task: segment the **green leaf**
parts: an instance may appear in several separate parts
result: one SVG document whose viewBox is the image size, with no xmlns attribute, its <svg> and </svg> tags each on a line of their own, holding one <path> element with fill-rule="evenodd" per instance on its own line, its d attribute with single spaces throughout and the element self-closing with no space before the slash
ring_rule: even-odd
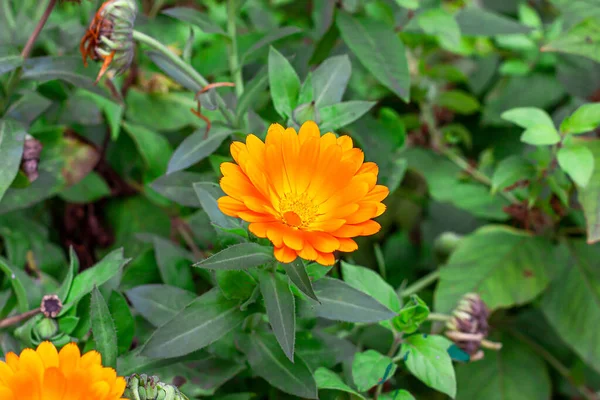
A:
<svg viewBox="0 0 600 400">
<path fill-rule="evenodd" d="M 185 290 L 191 291 L 195 290 L 191 268 L 193 255 L 179 246 L 170 241 L 157 236 L 153 236 L 152 240 L 156 257 L 156 259 L 163 282 L 171 286 L 179 287 Z"/>
<path fill-rule="evenodd" d="M 0 122 L 0 201 L 18 173 L 20 167 L 26 133 L 23 127 L 15 121 L 10 119 L 2 119 Z"/>
<path fill-rule="evenodd" d="M 295 108 L 301 84 L 300 80 L 295 70 L 286 58 L 274 48 L 272 46 L 269 51 L 268 66 L 269 82 L 271 95 L 275 109 L 279 115 L 285 118 L 291 118 L 293 109 Z"/>
<path fill-rule="evenodd" d="M 64 314 L 77 301 L 87 294 L 91 292 L 95 286 L 99 287 L 120 272 L 123 266 L 127 264 L 131 259 L 123 257 L 123 249 L 116 249 L 107 255 L 92 267 L 78 274 L 74 279 L 61 314 Z"/>
<path fill-rule="evenodd" d="M 278 40 L 292 35 L 303 31 L 300 28 L 292 26 L 281 27 L 270 32 L 261 39 L 255 43 L 241 56 L 240 64 L 244 66 L 246 58 L 259 50 L 265 46 L 270 44 Z"/>
<path fill-rule="evenodd" d="M 427 320 L 430 311 L 426 303 L 415 294 L 410 296 L 410 301 L 406 303 L 400 311 L 398 316 L 393 318 L 392 323 L 395 329 L 408 334 L 416 332 L 420 325 Z"/>
<path fill-rule="evenodd" d="M 211 129 L 210 134 L 207 138 L 204 128 L 199 129 L 184 139 L 174 152 L 168 163 L 167 175 L 187 168 L 201 161 L 216 151 L 219 147 L 234 131 L 226 126 L 218 125 L 214 125 Z"/>
<path fill-rule="evenodd" d="M 29 311 L 29 303 L 26 290 L 21 280 L 19 275 L 14 267 L 9 264 L 8 261 L 1 257 L 0 258 L 0 271 L 4 273 L 9 280 L 15 294 L 18 306 L 19 312 L 24 313 Z"/>
<path fill-rule="evenodd" d="M 492 176 L 492 193 L 495 193 L 508 187 L 519 181 L 526 179 L 531 179 L 535 173 L 535 169 L 533 165 L 521 156 L 513 155 L 499 162 Z"/>
<path fill-rule="evenodd" d="M 215 273 L 216 281 L 224 296 L 229 299 L 246 300 L 251 297 L 257 285 L 257 283 L 253 277 L 247 271 L 229 270 L 216 270 Z"/>
<path fill-rule="evenodd" d="M 379 398 L 382 400 L 416 400 L 414 396 L 409 392 L 405 390 L 399 389 L 397 389 L 392 392 L 383 393 Z"/>
<path fill-rule="evenodd" d="M 246 269 L 258 266 L 273 260 L 273 256 L 271 250 L 256 243 L 241 243 L 229 247 L 201 261 L 194 264 L 195 267 L 203 268 L 207 269 L 234 270 Z"/>
<path fill-rule="evenodd" d="M 128 352 L 132 344 L 135 332 L 135 321 L 132 314 L 126 299 L 120 292 L 113 291 L 109 297 L 108 306 L 110 313 L 114 322 L 117 335 L 118 352 L 119 356 Z"/>
<path fill-rule="evenodd" d="M 587 186 L 578 190 L 578 199 L 582 206 L 587 224 L 587 229 L 588 243 L 594 243 L 600 240 L 600 140 L 578 140 L 573 144 L 581 144 L 586 146 L 592 153 L 594 157 L 594 170 Z"/>
<path fill-rule="evenodd" d="M 585 104 L 581 106 L 572 114 L 568 117 L 564 119 L 561 125 L 561 131 L 567 134 L 578 134 L 591 131 L 597 128 L 600 124 L 600 103 L 593 103 L 589 104 Z"/>
<path fill-rule="evenodd" d="M 192 8 L 186 7 L 174 7 L 164 11 L 162 13 L 177 19 L 191 24 L 200 28 L 203 32 L 211 34 L 217 34 L 227 36 L 223 29 L 215 23 L 213 21 L 210 17 Z"/>
<path fill-rule="evenodd" d="M 178 65 L 173 62 L 170 58 L 166 57 L 163 53 L 156 51 L 148 51 L 146 54 L 166 75 L 193 93 L 198 93 L 203 87 L 196 82 L 195 78 L 189 76 L 189 74 Z"/>
<path fill-rule="evenodd" d="M 505 112 L 500 116 L 504 119 L 512 122 L 526 129 L 521 138 L 523 142 L 534 145 L 551 145 L 560 142 L 560 136 L 557 131 L 551 118 L 545 111 L 537 108 L 529 107 L 522 108 L 516 108 Z"/>
<path fill-rule="evenodd" d="M 559 37 L 542 47 L 542 51 L 549 51 L 566 53 L 578 55 L 586 57 L 600 63 L 600 56 L 598 43 L 600 39 L 600 27 L 598 26 L 596 18 L 588 18 L 572 27 L 565 33 L 561 34 Z"/>
<path fill-rule="evenodd" d="M 4 55 L 0 57 L 0 75 L 11 71 L 21 66 L 23 62 L 23 58 L 19 55 Z"/>
<path fill-rule="evenodd" d="M 411 10 L 415 10 L 419 8 L 419 0 L 395 0 L 396 3 L 401 7 L 406 8 Z"/>
<path fill-rule="evenodd" d="M 541 301 L 541 308 L 549 323 L 566 343 L 588 364 L 600 373 L 600 350 L 596 328 L 600 322 L 600 274 L 597 268 L 598 258 L 600 254 L 598 245 L 590 246 L 581 241 L 571 241 L 567 243 L 569 255 L 567 262 L 558 266 L 557 273 Z"/>
<path fill-rule="evenodd" d="M 313 306 L 317 316 L 328 319 L 351 322 L 361 322 L 370 323 L 388 320 L 396 315 L 395 313 L 370 296 L 358 290 L 339 280 L 331 278 L 325 277 L 314 283 L 315 292 L 321 303 Z"/>
<path fill-rule="evenodd" d="M 532 300 L 544 290 L 550 281 L 547 266 L 552 264 L 551 260 L 553 247 L 549 241 L 541 237 L 533 236 L 525 232 L 506 227 L 490 225 L 486 226 L 463 238 L 457 248 L 451 255 L 446 265 L 440 269 L 440 279 L 435 294 L 435 312 L 449 313 L 455 307 L 463 294 L 470 292 L 479 293 L 490 310 L 524 304 Z"/>
<path fill-rule="evenodd" d="M 327 58 L 313 73 L 312 81 L 314 102 L 317 107 L 321 107 L 335 104 L 340 102 L 350 79 L 351 73 L 351 65 L 349 57 L 345 55 Z"/>
<path fill-rule="evenodd" d="M 309 277 L 306 269 L 301 259 L 297 258 L 296 260 L 290 263 L 283 263 L 281 264 L 286 272 L 292 283 L 305 294 L 309 297 L 316 301 L 319 301 L 313 289 L 310 277 Z"/>
<path fill-rule="evenodd" d="M 66 201 L 73 203 L 79 203 L 83 204 L 92 203 L 111 194 L 110 188 L 101 176 L 93 171 L 88 174 L 82 180 L 60 192 L 59 196 Z"/>
<path fill-rule="evenodd" d="M 452 49 L 460 46 L 461 36 L 460 28 L 453 15 L 441 8 L 433 8 L 425 11 L 417 15 L 417 22 L 426 34 L 436 36 L 443 47 Z"/>
<path fill-rule="evenodd" d="M 125 122 L 123 125 L 126 131 L 128 132 L 135 143 L 141 156 L 149 170 L 150 179 L 155 179 L 164 174 L 167 169 L 167 165 L 173 152 L 169 141 L 162 135 L 153 130 L 146 128 L 146 127 Z"/>
<path fill-rule="evenodd" d="M 386 381 L 394 375 L 397 367 L 390 357 L 385 356 L 373 350 L 368 350 L 361 353 L 357 353 L 354 357 L 352 365 L 352 375 L 357 389 L 361 392 L 365 392 L 374 386 L 382 383 Z"/>
<path fill-rule="evenodd" d="M 454 368 L 450 357 L 447 350 L 453 343 L 444 337 L 436 335 L 418 334 L 410 336 L 404 340 L 401 350 L 408 370 L 416 377 L 428 386 L 432 388 L 448 395 L 454 399 L 456 395 L 456 380 Z"/>
<path fill-rule="evenodd" d="M 107 304 L 102 295 L 95 285 L 91 294 L 91 303 L 90 310 L 92 331 L 97 350 L 101 354 L 103 366 L 115 368 L 118 351 L 117 342 L 117 336 L 113 319 L 110 312 Z"/>
<path fill-rule="evenodd" d="M 226 299 L 216 287 L 197 298 L 171 319 L 159 327 L 150 338 L 142 350 L 142 355 L 154 358 L 169 358 L 184 355 L 203 348 L 220 338 L 241 324 L 247 314 L 239 310 L 238 302 Z"/>
<path fill-rule="evenodd" d="M 264 91 L 267 87 L 269 82 L 269 77 L 267 69 L 262 68 L 254 77 L 244 88 L 244 92 L 238 101 L 236 111 L 236 120 L 240 121 L 248 109 L 252 109 L 251 107 L 253 104 Z"/>
<path fill-rule="evenodd" d="M 203 209 L 209 217 L 212 223 L 224 228 L 235 228 L 239 227 L 232 218 L 222 213 L 218 207 L 217 199 L 224 195 L 219 185 L 211 182 L 199 182 L 193 184 L 193 188 Z"/>
<path fill-rule="evenodd" d="M 563 171 L 565 171 L 579 187 L 585 188 L 589 182 L 594 170 L 594 156 L 590 150 L 583 145 L 568 145 L 560 148 L 557 155 L 558 162 Z"/>
<path fill-rule="evenodd" d="M 156 327 L 162 326 L 180 312 L 197 297 L 195 294 L 179 288 L 167 285 L 155 284 L 137 286 L 126 292 L 128 298 L 137 312 L 143 317 Z"/>
<path fill-rule="evenodd" d="M 163 196 L 179 204 L 190 207 L 199 208 L 200 204 L 198 197 L 194 191 L 193 184 L 198 182 L 209 181 L 213 179 L 213 174 L 182 171 L 178 171 L 171 174 L 165 175 L 160 177 L 150 184 L 151 188 Z"/>
<path fill-rule="evenodd" d="M 406 102 L 410 100 L 410 77 L 404 45 L 394 31 L 389 27 L 377 21 L 360 17 L 354 17 L 340 10 L 337 14 L 336 22 L 344 41 L 369 72 L 385 86 Z"/>
<path fill-rule="evenodd" d="M 270 324 L 277 340 L 285 354 L 290 361 L 294 362 L 295 330 L 296 323 L 295 318 L 295 306 L 294 297 L 290 289 L 288 278 L 276 273 L 260 270 L 259 277 L 260 289 L 264 299 L 266 309 Z"/>
<path fill-rule="evenodd" d="M 359 393 L 354 390 L 344 382 L 340 376 L 334 372 L 328 369 L 323 367 L 319 367 L 314 373 L 314 378 L 316 382 L 318 390 L 331 390 L 342 391 L 353 395 L 358 397 L 363 400 L 365 398 Z"/>
<path fill-rule="evenodd" d="M 352 123 L 368 112 L 376 103 L 367 101 L 348 101 L 323 107 L 319 109 L 320 120 L 322 121 L 320 129 L 325 132 L 337 130 Z"/>
<path fill-rule="evenodd" d="M 75 275 L 79 272 L 80 264 L 76 253 L 73 247 L 71 245 L 69 248 L 69 257 L 70 261 L 68 270 L 65 278 L 57 293 L 58 296 L 64 304 L 70 291 Z"/>
<path fill-rule="evenodd" d="M 119 135 L 121 122 L 124 114 L 124 106 L 97 94 L 88 91 L 80 90 L 77 95 L 90 98 L 104 114 L 110 128 L 110 133 L 113 140 L 117 139 Z"/>
<path fill-rule="evenodd" d="M 456 370 L 457 380 L 457 400 L 485 399 L 490 400 L 544 400 L 552 398 L 551 383 L 545 362 L 527 346 L 507 336 L 502 336 L 502 349 L 498 351 L 486 351 L 485 356 L 482 360 L 457 366 Z"/>
<path fill-rule="evenodd" d="M 466 92 L 459 90 L 451 90 L 440 93 L 437 99 L 437 104 L 456 112 L 460 114 L 470 115 L 476 112 L 481 108 L 479 101 L 473 96 Z"/>
<path fill-rule="evenodd" d="M 457 22 L 460 28 L 461 33 L 466 36 L 484 36 L 507 35 L 523 33 L 527 33 L 532 30 L 528 27 L 518 23 L 512 19 L 485 9 L 474 6 L 462 8 L 455 16 Z"/>
<path fill-rule="evenodd" d="M 240 339 L 239 346 L 246 354 L 249 363 L 254 373 L 266 380 L 271 385 L 285 392 L 302 398 L 317 399 L 317 386 L 311 372 L 301 358 L 297 356 L 293 363 L 289 360 L 276 342 L 275 338 L 269 334 L 256 332 L 252 334 L 243 336 Z"/>
<path fill-rule="evenodd" d="M 342 274 L 345 282 L 356 289 L 371 296 L 380 303 L 396 313 L 401 310 L 401 302 L 392 286 L 385 281 L 382 277 L 373 270 L 360 266 L 353 265 L 343 261 L 341 263 Z"/>
</svg>

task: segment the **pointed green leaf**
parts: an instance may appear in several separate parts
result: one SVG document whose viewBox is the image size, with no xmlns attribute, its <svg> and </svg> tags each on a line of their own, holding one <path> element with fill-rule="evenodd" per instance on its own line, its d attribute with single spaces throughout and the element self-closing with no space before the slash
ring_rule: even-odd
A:
<svg viewBox="0 0 600 400">
<path fill-rule="evenodd" d="M 309 297 L 317 301 L 319 301 L 314 292 L 312 285 L 311 280 L 303 263 L 301 259 L 297 258 L 296 260 L 290 263 L 281 263 L 291 281 L 305 294 Z"/>
<path fill-rule="evenodd" d="M 341 55 L 328 58 L 314 71 L 312 81 L 315 106 L 321 107 L 335 104 L 340 102 L 350 79 L 351 73 L 351 63 L 348 55 Z"/>
<path fill-rule="evenodd" d="M 137 312 L 143 317 L 156 327 L 161 326 L 171 319 L 182 310 L 196 298 L 195 294 L 179 288 L 167 285 L 154 284 L 144 285 L 135 287 L 126 293 L 128 298 Z"/>
<path fill-rule="evenodd" d="M 259 275 L 260 290 L 263 296 L 268 317 L 275 336 L 286 356 L 290 361 L 294 362 L 295 330 L 295 306 L 294 297 L 290 289 L 287 276 L 283 276 L 276 273 L 260 270 Z"/>
<path fill-rule="evenodd" d="M 115 368 L 118 353 L 117 338 L 114 322 L 107 304 L 102 295 L 95 285 L 92 291 L 90 310 L 92 331 L 97 350 L 101 354 L 103 366 Z"/>
<path fill-rule="evenodd" d="M 271 46 L 268 61 L 269 84 L 274 106 L 280 116 L 288 118 L 292 117 L 292 111 L 296 106 L 301 83 L 296 71 L 285 57 Z"/>
<path fill-rule="evenodd" d="M 215 23 L 213 21 L 210 17 L 195 9 L 187 7 L 173 7 L 164 11 L 162 13 L 177 19 L 191 24 L 200 28 L 203 32 L 211 34 L 212 33 L 227 36 L 223 29 Z"/>
<path fill-rule="evenodd" d="M 361 353 L 357 353 L 354 358 L 352 365 L 352 375 L 357 388 L 361 392 L 366 392 L 371 388 L 388 380 L 394 375 L 397 367 L 390 357 L 385 356 L 374 350 L 368 350 Z"/>
<path fill-rule="evenodd" d="M 2 119 L 0 122 L 0 201 L 6 191 L 10 186 L 18 173 L 23 152 L 24 142 L 26 133 L 23 127 L 15 121 L 10 119 Z"/>
<path fill-rule="evenodd" d="M 273 255 L 270 249 L 255 243 L 241 243 L 229 247 L 193 265 L 197 268 L 214 269 L 237 270 L 250 268 L 258 266 L 273 260 Z"/>
<path fill-rule="evenodd" d="M 561 127 L 561 131 L 568 134 L 578 134 L 588 132 L 593 130 L 600 126 L 600 103 L 592 103 L 580 106 L 573 114 L 563 120 Z"/>
<path fill-rule="evenodd" d="M 334 131 L 346 126 L 357 120 L 369 111 L 376 103 L 367 101 L 348 101 L 322 107 L 318 110 L 321 123 L 320 127 L 322 131 L 326 132 L 330 131 Z"/>
<path fill-rule="evenodd" d="M 132 344 L 135 332 L 135 322 L 127 301 L 123 295 L 116 291 L 112 291 L 108 303 L 108 307 L 114 323 L 117 336 L 118 354 L 121 355 L 128 352 Z"/>
<path fill-rule="evenodd" d="M 240 311 L 238 302 L 226 299 L 216 287 L 197 298 L 171 319 L 157 329 L 145 345 L 141 354 L 153 358 L 170 358 L 184 355 L 203 348 L 217 340 L 241 324 L 247 314 Z"/>
<path fill-rule="evenodd" d="M 345 383 L 339 375 L 332 371 L 328 369 L 323 367 L 319 367 L 314 373 L 314 377 L 317 384 L 318 390 L 334 390 L 346 392 L 358 397 L 364 400 L 364 398 L 361 394 L 357 392 Z"/>
<path fill-rule="evenodd" d="M 573 180 L 579 187 L 587 187 L 594 170 L 594 157 L 591 151 L 583 145 L 569 145 L 559 149 L 557 156 L 558 162 L 560 166 Z"/>
<path fill-rule="evenodd" d="M 201 161 L 216 151 L 223 142 L 230 136 L 233 131 L 229 128 L 221 125 L 214 125 L 211 129 L 207 138 L 206 133 L 204 128 L 198 129 L 184 139 L 174 152 L 168 163 L 167 175 L 187 168 Z"/>
</svg>

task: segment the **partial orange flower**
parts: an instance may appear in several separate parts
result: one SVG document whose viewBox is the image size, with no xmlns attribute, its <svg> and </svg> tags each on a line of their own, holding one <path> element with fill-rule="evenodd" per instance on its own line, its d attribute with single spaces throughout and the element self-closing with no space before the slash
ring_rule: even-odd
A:
<svg viewBox="0 0 600 400">
<path fill-rule="evenodd" d="M 95 351 L 91 351 L 82 356 L 76 344 L 72 343 L 64 346 L 59 353 L 51 342 L 43 342 L 34 350 L 29 348 L 22 351 L 20 356 L 10 352 L 6 356 L 6 362 L 0 361 L 0 399 L 7 400 L 128 400 L 121 397 L 126 387 L 126 382 L 124 378 L 118 377 L 114 369 L 102 367 L 100 354 Z"/>
<path fill-rule="evenodd" d="M 388 188 L 377 184 L 378 166 L 372 162 L 364 162 L 364 153 L 353 145 L 352 139 L 348 136 L 336 137 L 332 132 L 321 136 L 318 126 L 310 121 L 303 124 L 298 133 L 292 128 L 285 129 L 279 124 L 270 125 L 264 144 L 256 135 L 248 135 L 245 143 L 233 142 L 230 151 L 237 164 L 227 162 L 221 164 L 222 178 L 219 184 L 227 195 L 218 200 L 219 207 L 224 214 L 242 219 L 250 223 L 249 230 L 257 236 L 270 239 L 274 246 L 274 256 L 281 262 L 290 263 L 298 256 L 307 260 L 314 260 L 323 265 L 331 265 L 335 263 L 333 251 L 352 252 L 359 247 L 352 237 L 373 235 L 380 230 L 380 225 L 371 219 L 383 214 L 386 206 L 380 202 L 389 194 Z"/>
</svg>

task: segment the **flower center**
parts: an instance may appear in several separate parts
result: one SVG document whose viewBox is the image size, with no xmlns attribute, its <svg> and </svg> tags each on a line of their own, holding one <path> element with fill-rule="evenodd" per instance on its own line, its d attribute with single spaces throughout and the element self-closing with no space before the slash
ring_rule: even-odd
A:
<svg viewBox="0 0 600 400">
<path fill-rule="evenodd" d="M 304 194 L 286 193 L 282 198 L 279 205 L 279 211 L 283 222 L 288 225 L 295 228 L 307 228 L 316 218 L 318 210 L 318 206 L 314 205 L 311 200 L 307 198 Z"/>
</svg>

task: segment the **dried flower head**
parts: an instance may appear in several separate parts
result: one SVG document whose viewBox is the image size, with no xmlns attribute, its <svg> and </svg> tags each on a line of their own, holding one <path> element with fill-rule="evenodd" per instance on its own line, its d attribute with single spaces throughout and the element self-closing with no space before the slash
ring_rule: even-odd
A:
<svg viewBox="0 0 600 400">
<path fill-rule="evenodd" d="M 134 53 L 133 28 L 137 13 L 137 4 L 135 0 L 108 0 L 100 7 L 80 43 L 80 48 L 85 66 L 89 57 L 93 60 L 103 60 L 103 65 L 96 80 L 96 83 L 109 69 L 116 75 L 125 71 L 131 64 Z"/>
<path fill-rule="evenodd" d="M 160 382 L 159 378 L 155 376 L 148 376 L 144 374 L 134 374 L 127 378 L 127 386 L 124 395 L 131 400 L 189 400 L 186 396 L 180 392 L 178 388 L 174 386 Z"/>
<path fill-rule="evenodd" d="M 501 344 L 491 342 L 486 339 L 489 333 L 489 326 L 488 321 L 489 315 L 489 311 L 486 305 L 477 293 L 468 293 L 462 297 L 453 313 L 452 318 L 447 324 L 447 328 L 446 335 L 456 343 L 456 345 L 470 355 L 472 361 L 483 358 L 483 352 L 479 347 L 483 347 L 496 350 L 500 348 Z"/>
<path fill-rule="evenodd" d="M 21 168 L 29 180 L 31 182 L 35 181 L 39 175 L 38 168 L 41 152 L 43 148 L 42 143 L 28 134 L 25 139 L 22 158 L 21 164 Z"/>
<path fill-rule="evenodd" d="M 378 166 L 372 162 L 364 162 L 364 153 L 353 145 L 352 139 L 348 136 L 336 137 L 332 132 L 321 136 L 318 126 L 311 120 L 302 125 L 298 133 L 292 128 L 285 129 L 279 124 L 270 125 L 264 144 L 256 135 L 248 135 L 246 143 L 234 142 L 231 146 L 231 153 L 237 164 L 227 162 L 220 165 L 223 175 L 220 184 L 227 196 L 219 198 L 218 205 L 223 213 L 251 222 L 248 229 L 258 237 L 267 238 L 274 244 L 274 255 L 280 262 L 290 263 L 298 256 L 308 260 L 314 260 L 323 265 L 332 265 L 335 261 L 333 251 L 351 252 L 359 248 L 352 237 L 372 235 L 380 230 L 380 225 L 371 219 L 383 214 L 386 206 L 380 202 L 389 194 L 388 188 L 377 184 Z"/>
<path fill-rule="evenodd" d="M 104 368 L 101 363 L 101 355 L 95 351 L 90 351 L 82 356 L 76 344 L 72 343 L 66 345 L 58 352 L 55 346 L 47 341 L 40 344 L 36 350 L 30 348 L 23 350 L 19 356 L 13 353 L 7 353 L 5 362 L 0 361 L 0 400 L 43 400 L 47 399 L 60 400 L 85 399 L 120 400 L 127 400 L 122 397 L 126 384 L 125 378 L 117 377 L 115 370 L 111 368 Z"/>
</svg>

